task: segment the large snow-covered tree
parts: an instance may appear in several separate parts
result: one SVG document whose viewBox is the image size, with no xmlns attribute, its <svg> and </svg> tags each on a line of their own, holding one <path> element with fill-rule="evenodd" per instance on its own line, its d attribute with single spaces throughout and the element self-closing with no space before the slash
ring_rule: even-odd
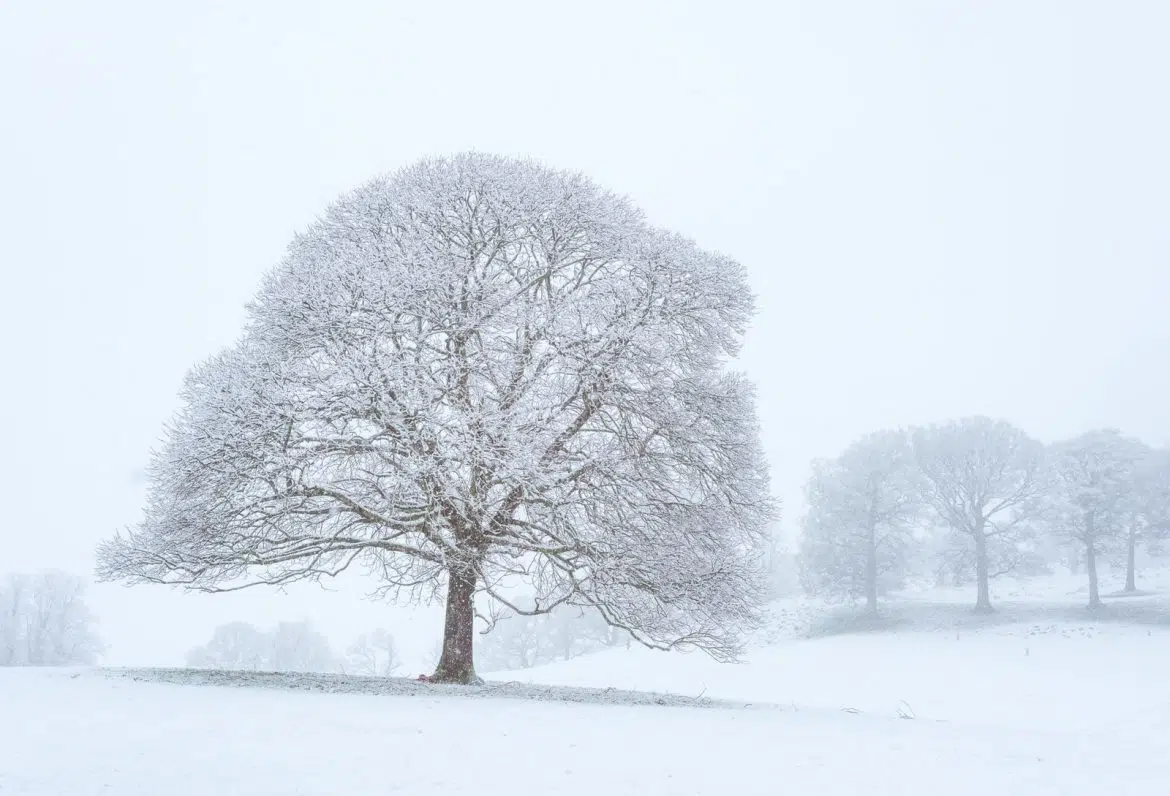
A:
<svg viewBox="0 0 1170 796">
<path fill-rule="evenodd" d="M 1115 551 L 1125 544 L 1129 524 L 1133 520 L 1136 497 L 1136 479 L 1140 466 L 1148 451 L 1141 442 L 1110 429 L 1092 431 L 1053 445 L 1049 457 L 1051 489 L 1049 496 L 1049 520 L 1056 533 L 1083 547 L 1089 586 L 1089 608 L 1101 606 L 1098 578 L 1098 559 L 1104 554 Z"/>
<path fill-rule="evenodd" d="M 915 527 L 921 516 L 918 476 L 907 434 L 901 431 L 884 431 L 864 436 L 835 459 L 815 463 L 812 476 L 806 487 L 806 513 L 802 521 L 801 576 L 808 592 L 865 599 L 868 611 L 876 613 L 881 580 L 902 576 Z"/>
<path fill-rule="evenodd" d="M 432 594 L 446 583 L 444 645 L 434 679 L 465 683 L 476 679 L 472 653 L 475 594 L 485 592 L 506 603 L 500 582 L 519 575 L 536 591 L 535 613 L 566 603 L 592 607 L 652 647 L 696 646 L 731 657 L 759 599 L 762 534 L 773 513 L 750 383 L 728 367 L 754 308 L 742 265 L 647 223 L 635 207 L 577 174 L 551 170 L 531 161 L 470 154 L 419 163 L 346 194 L 293 243 L 252 304 L 241 342 L 193 370 L 183 392 L 183 404 L 149 470 L 150 495 L 144 522 L 100 546 L 99 573 L 102 578 L 171 583 L 211 591 L 320 578 L 363 564 L 379 577 L 387 593 Z"/>
<path fill-rule="evenodd" d="M 970 546 L 977 589 L 976 611 L 991 612 L 990 579 L 1011 569 L 1025 557 L 1020 543 L 1033 529 L 1044 488 L 1043 445 L 1009 423 L 982 417 L 973 417 L 916 430 L 913 439 L 915 455 L 922 474 L 922 497 L 943 524 Z"/>
</svg>

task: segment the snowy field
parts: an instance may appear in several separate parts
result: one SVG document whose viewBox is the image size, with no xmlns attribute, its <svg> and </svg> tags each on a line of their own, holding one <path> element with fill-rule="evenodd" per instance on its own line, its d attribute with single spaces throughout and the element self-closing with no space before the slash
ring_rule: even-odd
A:
<svg viewBox="0 0 1170 796">
<path fill-rule="evenodd" d="M 903 600 L 891 606 L 888 630 L 860 632 L 841 621 L 813 622 L 814 638 L 797 631 L 754 651 L 743 665 L 719 665 L 702 656 L 619 649 L 519 673 L 496 675 L 486 688 L 472 690 L 325 676 L 233 676 L 157 671 L 0 670 L 0 793 L 6 796 L 108 794 L 283 794 L 571 794 L 886 794 L 1115 795 L 1161 793 L 1165 782 L 1164 748 L 1170 733 L 1170 607 L 1157 595 L 1114 600 L 1098 617 L 1077 608 L 1076 579 L 1056 580 L 1036 591 L 1020 585 L 993 619 L 975 620 L 953 600 Z M 621 693 L 621 689 L 674 693 L 675 697 Z"/>
</svg>

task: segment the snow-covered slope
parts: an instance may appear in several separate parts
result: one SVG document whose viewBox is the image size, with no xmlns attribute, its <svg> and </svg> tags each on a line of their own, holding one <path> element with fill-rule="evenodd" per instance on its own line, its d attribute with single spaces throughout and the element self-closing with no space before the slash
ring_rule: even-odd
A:
<svg viewBox="0 0 1170 796">
<path fill-rule="evenodd" d="M 1089 796 L 1161 793 L 1165 788 L 1164 746 L 1170 732 L 1170 603 L 1157 595 L 1116 600 L 1095 616 L 1081 608 L 1075 586 L 1052 580 L 1004 588 L 997 616 L 977 619 L 951 596 L 918 594 L 889 605 L 885 632 L 856 632 L 848 620 L 816 618 L 808 603 L 776 607 L 783 627 L 739 665 L 719 664 L 702 655 L 618 649 L 536 669 L 492 676 L 497 685 L 471 691 L 320 676 L 197 675 L 188 673 L 0 669 L 0 794 L 7 796 L 210 794 L 358 796 L 365 794 L 565 794 L 569 796 L 700 794 L 745 796 L 782 793 L 883 796 Z M 548 692 L 555 685 L 678 693 L 682 700 L 580 691 Z M 715 698 L 740 703 L 705 710 Z M 530 690 L 507 681 L 541 685 Z"/>
<path fill-rule="evenodd" d="M 776 641 L 751 649 L 742 665 L 721 664 L 700 653 L 661 653 L 640 648 L 618 649 L 527 670 L 493 675 L 500 679 L 522 682 L 648 690 L 782 704 L 799 709 L 860 711 L 886 717 L 911 714 L 920 719 L 998 727 L 1121 732 L 1140 717 L 1170 714 L 1170 592 L 1109 599 L 1097 612 L 1086 609 L 1077 586 L 1083 578 L 1058 575 L 997 584 L 997 611 L 989 617 L 972 613 L 969 590 L 939 590 L 907 594 L 884 604 L 876 621 L 853 612 L 820 607 L 801 597 L 776 604 L 779 628 L 769 635 Z M 1159 587 L 1170 585 L 1164 569 L 1146 578 Z"/>
<path fill-rule="evenodd" d="M 514 700 L 366 696 L 136 682 L 92 672 L 0 670 L 0 702 L 5 716 L 0 741 L 0 791 L 7 796 L 207 794 L 256 796 L 400 794 L 472 794 L 490 796 L 530 793 L 593 796 L 677 794 L 777 794 L 911 796 L 915 794 L 1063 796 L 1156 793 L 1164 773 L 1160 753 L 1170 723 L 1148 711 L 1126 731 L 1079 732 L 1067 727 L 1038 731 L 1010 725 L 995 728 L 959 721 L 902 720 L 884 715 L 853 715 L 834 710 L 708 710 L 693 708 L 567 704 Z"/>
<path fill-rule="evenodd" d="M 610 651 L 497 677 L 525 682 L 653 690 L 720 698 L 778 703 L 801 710 L 855 710 L 887 718 L 910 712 L 919 719 L 1002 728 L 1121 731 L 1142 715 L 1170 715 L 1170 630 L 1107 623 L 1014 625 L 954 633 L 932 632 L 863 633 L 781 643 L 752 652 L 743 665 L 720 664 L 701 654 L 669 654 L 640 649 Z"/>
</svg>

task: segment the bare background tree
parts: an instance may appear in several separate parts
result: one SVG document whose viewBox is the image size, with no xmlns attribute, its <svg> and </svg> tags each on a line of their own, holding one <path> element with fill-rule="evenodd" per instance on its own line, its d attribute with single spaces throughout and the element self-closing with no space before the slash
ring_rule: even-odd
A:
<svg viewBox="0 0 1170 796">
<path fill-rule="evenodd" d="M 527 669 L 552 659 L 548 653 L 551 640 L 542 630 L 543 621 L 548 614 L 542 615 L 515 614 L 497 621 L 488 634 L 478 639 L 477 653 L 482 661 L 485 671 Z"/>
<path fill-rule="evenodd" d="M 338 667 L 338 662 L 325 635 L 317 630 L 307 621 L 280 622 L 271 634 L 271 652 L 270 665 L 274 671 L 310 672 L 326 672 L 335 671 Z"/>
<path fill-rule="evenodd" d="M 1043 446 L 1010 424 L 983 417 L 974 417 L 916 430 L 913 448 L 923 476 L 923 498 L 944 525 L 970 542 L 977 589 L 976 611 L 992 611 L 989 580 L 1008 571 L 1022 559 L 1021 542 L 1033 529 L 1029 523 L 1035 519 L 1044 485 L 1042 476 Z M 992 561 L 999 561 L 1001 565 L 993 571 Z"/>
<path fill-rule="evenodd" d="M 252 624 L 245 622 L 232 622 L 216 627 L 208 643 L 189 650 L 186 661 L 188 666 L 195 668 L 253 670 L 257 671 L 270 669 L 269 656 L 271 645 L 266 633 Z"/>
<path fill-rule="evenodd" d="M 293 243 L 252 304 L 243 341 L 194 370 L 187 380 L 181 409 L 149 471 L 150 495 L 144 522 L 99 547 L 101 578 L 179 584 L 206 592 L 321 578 L 359 564 L 380 577 L 386 594 L 426 598 L 446 587 L 445 645 L 433 679 L 464 683 L 476 680 L 472 649 L 476 593 L 508 605 L 501 583 L 520 578 L 533 590 L 536 615 L 565 604 L 590 607 L 653 647 L 698 646 L 721 658 L 734 657 L 763 597 L 763 534 L 774 513 L 749 382 L 725 368 L 750 320 L 754 303 L 741 265 L 647 224 L 634 206 L 576 174 L 553 171 L 529 161 L 465 154 L 419 164 L 348 193 Z"/>
<path fill-rule="evenodd" d="M 876 594 L 911 580 L 945 587 L 977 582 L 977 611 L 991 610 L 989 579 L 1008 573 L 1023 577 L 1046 574 L 1057 564 L 1076 576 L 1083 561 L 1088 571 L 1091 607 L 1100 605 L 1098 570 L 1103 557 L 1126 573 L 1123 592 L 1136 593 L 1138 553 L 1159 557 L 1170 534 L 1170 449 L 1156 449 L 1112 430 L 1096 431 L 1050 446 L 1049 450 L 1006 423 L 976 418 L 913 431 L 913 458 L 906 456 L 898 433 L 884 432 L 864 436 L 835 459 L 816 463 L 806 489 L 808 511 L 802 522 L 801 574 L 806 594 L 866 599 L 867 609 L 874 610 Z M 884 517 L 894 522 L 879 533 L 882 522 L 871 522 Z"/>
<path fill-rule="evenodd" d="M 1170 535 L 1170 449 L 1151 449 L 1142 445 L 1140 459 L 1134 468 L 1133 481 L 1125 507 L 1125 560 L 1126 578 L 1124 591 L 1132 593 L 1137 591 L 1137 558 L 1139 550 L 1144 546 L 1149 551 L 1161 552 L 1160 546 Z"/>
<path fill-rule="evenodd" d="M 60 571 L 35 574 L 12 574 L 0 580 L 0 666 L 49 666 L 93 664 L 103 649 L 95 628 L 96 620 L 84 602 L 84 579 Z"/>
<path fill-rule="evenodd" d="M 868 613 L 877 613 L 879 592 L 887 587 L 900 585 L 912 548 L 912 537 L 923 515 L 917 469 L 906 432 L 888 431 L 871 434 L 854 443 L 836 459 L 814 463 L 814 472 L 806 490 L 807 512 L 802 522 L 801 575 L 807 592 L 864 599 Z"/>
<path fill-rule="evenodd" d="M 1048 462 L 1052 477 L 1050 496 L 1049 519 L 1055 532 L 1084 547 L 1089 589 L 1089 608 L 1100 608 L 1098 561 L 1101 556 L 1114 552 L 1123 545 L 1133 515 L 1138 469 L 1148 450 L 1138 441 L 1124 436 L 1115 430 L 1097 430 L 1052 446 Z"/>
<path fill-rule="evenodd" d="M 775 522 L 769 532 L 764 564 L 767 575 L 768 596 L 774 599 L 791 596 L 799 593 L 802 588 L 799 555 L 790 548 L 790 544 L 783 539 L 783 532 L 780 522 Z"/>
<path fill-rule="evenodd" d="M 396 673 L 401 664 L 394 636 L 385 628 L 379 628 L 367 634 L 362 634 L 347 648 L 345 658 L 342 666 L 344 673 L 366 676 L 389 677 Z"/>
<path fill-rule="evenodd" d="M 244 622 L 234 622 L 216 627 L 208 644 L 192 649 L 187 656 L 187 665 L 196 668 L 284 672 L 329 672 L 339 668 L 327 638 L 305 621 L 295 622 L 281 622 L 268 632 Z"/>
<path fill-rule="evenodd" d="M 513 614 L 500 617 L 478 640 L 477 653 L 486 671 L 515 670 L 529 668 L 559 660 L 566 660 L 625 644 L 630 638 L 629 634 L 608 624 L 596 611 L 568 606 L 562 606 L 546 614 L 536 615 Z M 527 601 L 517 601 L 522 605 Z"/>
</svg>

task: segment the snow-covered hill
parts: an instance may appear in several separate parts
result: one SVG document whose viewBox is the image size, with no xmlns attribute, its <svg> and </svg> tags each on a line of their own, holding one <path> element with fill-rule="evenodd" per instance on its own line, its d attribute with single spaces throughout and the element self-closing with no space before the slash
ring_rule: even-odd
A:
<svg viewBox="0 0 1170 796">
<path fill-rule="evenodd" d="M 1122 723 L 1118 714 L 1103 715 L 1097 730 L 1086 729 L 1105 699 L 1085 704 L 1081 726 L 1061 726 L 1057 716 L 1041 729 L 1006 709 L 994 725 L 962 717 L 947 721 L 898 719 L 889 710 L 857 715 L 826 708 L 720 710 L 452 697 L 396 697 L 139 682 L 94 671 L 10 670 L 0 672 L 0 700 L 5 718 L 0 747 L 0 791 L 7 796 L 207 794 L 261 796 L 467 793 L 488 796 L 528 793 L 578 795 L 735 794 L 815 793 L 821 796 L 946 794 L 953 796 L 1004 794 L 1068 796 L 1157 792 L 1164 775 L 1160 754 L 1170 721 L 1152 702 Z M 866 693 L 866 683 L 847 683 L 849 668 L 826 656 L 820 683 L 836 679 L 850 696 Z M 739 684 L 745 669 L 733 669 L 716 684 L 720 690 L 750 689 L 748 683 L 767 680 L 761 672 Z M 1020 684 L 1001 682 L 1004 705 L 1020 692 Z M 938 649 L 922 652 L 923 670 Z M 1004 677 L 1004 669 L 993 669 L 985 676 Z M 967 687 L 956 677 L 952 688 Z"/>
<path fill-rule="evenodd" d="M 886 717 L 910 713 L 921 719 L 1054 729 L 1122 727 L 1142 713 L 1170 713 L 1170 579 L 1170 569 L 1147 572 L 1146 591 L 1135 596 L 1109 596 L 1100 610 L 1085 608 L 1081 577 L 1062 574 L 996 583 L 996 613 L 983 615 L 972 613 L 970 589 L 939 589 L 903 593 L 883 604 L 880 616 L 872 619 L 853 609 L 820 605 L 806 598 L 783 599 L 772 606 L 773 627 L 764 635 L 772 641 L 751 649 L 741 665 L 720 664 L 699 653 L 660 653 L 636 647 L 613 650 L 528 670 L 495 674 L 496 678 L 521 682 L 649 690 L 741 700 L 758 700 L 803 709 L 863 711 Z"/>
<path fill-rule="evenodd" d="M 808 600 L 777 604 L 775 642 L 755 648 L 741 665 L 719 664 L 702 655 L 617 649 L 535 669 L 496 676 L 487 688 L 469 689 L 324 676 L 234 675 L 164 671 L 0 670 L 0 792 L 6 796 L 210 794 L 359 796 L 365 794 L 557 794 L 597 796 L 675 794 L 800 794 L 1077 796 L 1158 793 L 1164 788 L 1163 748 L 1170 731 L 1170 635 L 1167 598 L 1159 594 L 1112 600 L 1104 613 L 1085 612 L 1074 584 L 1058 578 L 1000 587 L 1000 610 L 993 618 L 972 618 L 957 592 L 906 595 L 887 606 L 884 632 L 863 631 L 836 612 L 828 619 Z M 674 693 L 676 698 L 625 694 L 620 689 Z"/>
<path fill-rule="evenodd" d="M 887 718 L 909 713 L 924 721 L 941 721 L 1006 729 L 1026 727 L 1044 730 L 1122 731 L 1140 717 L 1170 714 L 1170 629 L 1106 622 L 1011 624 L 963 631 L 860 633 L 784 642 L 753 651 L 742 665 L 720 664 L 701 654 L 666 654 L 637 648 L 610 651 L 498 677 L 523 682 L 663 691 L 688 695 L 782 704 L 798 710 L 850 710 Z"/>
</svg>

